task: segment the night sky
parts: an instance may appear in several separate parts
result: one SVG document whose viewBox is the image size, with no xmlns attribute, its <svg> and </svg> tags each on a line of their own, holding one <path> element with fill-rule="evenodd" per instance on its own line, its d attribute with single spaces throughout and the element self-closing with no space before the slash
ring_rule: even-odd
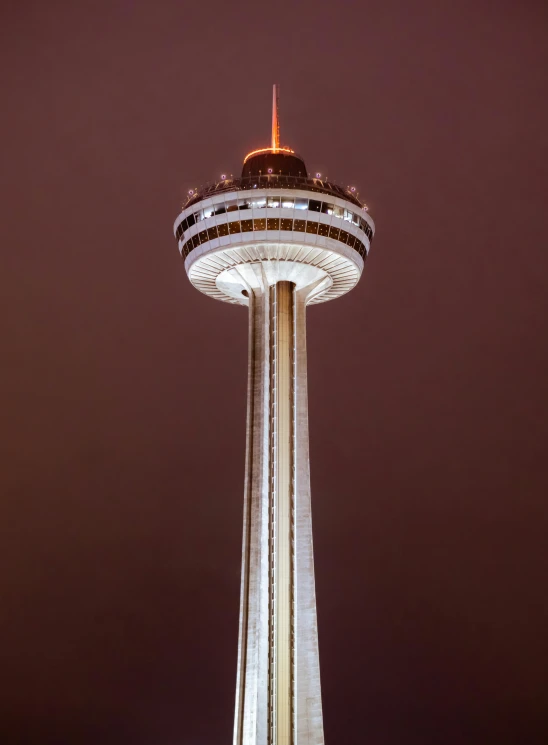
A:
<svg viewBox="0 0 548 745">
<path fill-rule="evenodd" d="M 237 174 L 248 150 L 269 144 L 271 85 L 281 83 L 281 140 L 302 154 L 309 169 L 360 189 L 378 229 L 362 280 L 352 293 L 308 311 L 312 497 L 326 745 L 538 745 L 548 743 L 548 101 L 548 8 L 540 1 L 381 0 L 250 3 L 161 1 L 3 2 L 0 18 L 1 164 L 0 375 L 2 402 L 0 495 L 0 744 L 7 745 L 226 745 L 231 742 L 235 688 L 245 439 L 247 320 L 245 309 L 213 301 L 189 285 L 171 228 L 188 189 L 224 172 Z"/>
</svg>

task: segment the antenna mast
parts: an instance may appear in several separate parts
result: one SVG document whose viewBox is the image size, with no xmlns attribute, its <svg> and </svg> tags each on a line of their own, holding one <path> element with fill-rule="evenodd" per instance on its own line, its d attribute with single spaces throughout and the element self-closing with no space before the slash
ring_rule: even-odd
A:
<svg viewBox="0 0 548 745">
<path fill-rule="evenodd" d="M 272 121 L 272 150 L 277 151 L 280 145 L 280 141 L 279 120 L 278 116 L 279 102 L 279 86 L 275 83 L 273 86 L 273 98 Z"/>
</svg>

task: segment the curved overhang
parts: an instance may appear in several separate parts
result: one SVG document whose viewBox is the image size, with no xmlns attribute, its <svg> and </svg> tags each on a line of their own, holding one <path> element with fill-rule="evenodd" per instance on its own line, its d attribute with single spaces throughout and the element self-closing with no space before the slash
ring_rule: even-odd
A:
<svg viewBox="0 0 548 745">
<path fill-rule="evenodd" d="M 285 241 L 264 239 L 246 240 L 241 236 L 226 236 L 227 245 L 220 245 L 221 241 L 215 246 L 213 241 L 194 250 L 186 259 L 185 266 L 190 281 L 198 290 L 215 299 L 233 304 L 248 305 L 249 301 L 245 292 L 254 273 L 266 278 L 268 285 L 285 280 L 294 282 L 298 290 L 316 283 L 317 291 L 309 297 L 308 304 L 314 304 L 334 299 L 351 290 L 359 281 L 363 268 L 363 261 L 356 252 L 341 246 L 327 238 L 324 246 L 308 243 L 308 235 L 304 234 L 297 240 Z"/>
</svg>

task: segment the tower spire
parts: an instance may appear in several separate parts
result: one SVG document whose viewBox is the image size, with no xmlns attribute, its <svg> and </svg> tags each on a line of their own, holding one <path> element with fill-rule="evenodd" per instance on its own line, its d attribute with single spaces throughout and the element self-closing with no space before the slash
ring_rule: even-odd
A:
<svg viewBox="0 0 548 745">
<path fill-rule="evenodd" d="M 274 152 L 278 150 L 280 146 L 280 133 L 278 112 L 279 106 L 279 84 L 273 84 L 273 97 L 272 120 L 272 149 Z"/>
</svg>

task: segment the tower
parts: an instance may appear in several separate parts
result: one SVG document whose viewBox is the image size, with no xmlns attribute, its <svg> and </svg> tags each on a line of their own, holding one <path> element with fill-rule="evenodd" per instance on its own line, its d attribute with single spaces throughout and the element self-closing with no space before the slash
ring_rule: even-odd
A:
<svg viewBox="0 0 548 745">
<path fill-rule="evenodd" d="M 305 315 L 307 306 L 337 298 L 352 289 L 359 281 L 374 233 L 374 223 L 353 188 L 344 188 L 318 175 L 310 177 L 302 160 L 292 149 L 279 145 L 278 88 L 273 86 L 272 146 L 247 154 L 240 178 L 222 178 L 191 192 L 173 227 L 188 277 L 198 290 L 216 299 L 249 307 L 248 396 L 241 593 L 234 737 L 234 745 L 324 745 L 313 558 L 309 466 Z"/>
</svg>

